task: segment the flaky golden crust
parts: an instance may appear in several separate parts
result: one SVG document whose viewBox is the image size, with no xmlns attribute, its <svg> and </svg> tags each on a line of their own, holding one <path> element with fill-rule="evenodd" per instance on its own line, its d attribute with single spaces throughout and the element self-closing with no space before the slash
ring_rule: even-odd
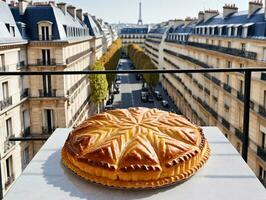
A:
<svg viewBox="0 0 266 200">
<path fill-rule="evenodd" d="M 131 108 L 127 110 L 116 110 L 101 114 L 93 117 L 83 123 L 70 134 L 62 150 L 62 159 L 64 164 L 73 171 L 80 176 L 94 182 L 109 186 L 125 188 L 154 188 L 184 181 L 193 175 L 208 159 L 210 150 L 201 128 L 194 125 L 184 118 L 175 114 L 155 109 L 137 108 Z"/>
</svg>

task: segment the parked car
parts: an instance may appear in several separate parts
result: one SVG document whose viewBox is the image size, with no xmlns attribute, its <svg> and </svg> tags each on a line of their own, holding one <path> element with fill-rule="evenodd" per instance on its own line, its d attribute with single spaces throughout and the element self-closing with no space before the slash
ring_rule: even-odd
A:
<svg viewBox="0 0 266 200">
<path fill-rule="evenodd" d="M 168 101 L 164 100 L 162 102 L 162 106 L 165 108 L 169 108 L 169 104 Z"/>
<path fill-rule="evenodd" d="M 163 99 L 161 93 L 158 91 L 154 91 L 153 93 L 155 97 L 158 101 L 161 101 Z"/>
<path fill-rule="evenodd" d="M 141 92 L 141 101 L 145 103 L 148 102 L 148 93 L 146 92 Z"/>
<path fill-rule="evenodd" d="M 142 75 L 138 74 L 136 74 L 136 80 L 140 81 L 141 79 L 142 81 Z"/>
<path fill-rule="evenodd" d="M 148 102 L 150 103 L 154 103 L 155 101 L 155 100 L 152 94 L 150 92 L 148 95 Z"/>
<path fill-rule="evenodd" d="M 112 104 L 111 105 L 107 105 L 105 106 L 105 110 L 113 110 L 114 108 Z"/>
<path fill-rule="evenodd" d="M 117 84 L 121 84 L 122 83 L 121 78 L 120 76 L 117 76 L 115 80 L 116 85 Z"/>
</svg>

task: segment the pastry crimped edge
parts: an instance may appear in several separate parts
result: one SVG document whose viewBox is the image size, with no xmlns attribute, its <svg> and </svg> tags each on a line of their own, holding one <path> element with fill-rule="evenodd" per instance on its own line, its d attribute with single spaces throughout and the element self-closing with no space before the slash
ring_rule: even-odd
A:
<svg viewBox="0 0 266 200">
<path fill-rule="evenodd" d="M 154 189 L 174 184 L 182 183 L 183 182 L 195 174 L 207 161 L 210 155 L 210 150 L 209 145 L 206 139 L 202 137 L 203 146 L 196 165 L 194 164 L 192 168 L 186 170 L 180 174 L 175 176 L 167 177 L 156 180 L 140 181 L 126 181 L 109 179 L 104 177 L 96 176 L 82 170 L 78 167 L 73 164 L 73 161 L 78 163 L 73 156 L 67 152 L 66 146 L 63 147 L 61 152 L 62 156 L 62 161 L 64 165 L 75 173 L 79 176 L 91 182 L 97 183 L 103 185 L 116 188 L 133 189 Z M 184 164 L 191 162 L 195 162 L 196 156 L 184 162 Z M 176 166 L 179 167 L 181 166 Z"/>
</svg>

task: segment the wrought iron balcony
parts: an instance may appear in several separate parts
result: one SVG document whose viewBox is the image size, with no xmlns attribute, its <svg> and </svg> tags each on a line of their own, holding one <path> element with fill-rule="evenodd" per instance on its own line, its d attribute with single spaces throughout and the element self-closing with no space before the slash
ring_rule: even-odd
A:
<svg viewBox="0 0 266 200">
<path fill-rule="evenodd" d="M 259 114 L 264 117 L 266 117 L 266 108 L 263 106 L 259 105 Z"/>
<path fill-rule="evenodd" d="M 56 89 L 52 89 L 52 90 L 45 91 L 43 90 L 39 90 L 39 96 L 40 98 L 47 97 L 56 97 L 57 91 Z"/>
<path fill-rule="evenodd" d="M 19 61 L 21 62 L 17 63 L 17 69 L 21 69 L 26 67 L 26 65 L 25 61 Z"/>
<path fill-rule="evenodd" d="M 41 66 L 56 66 L 57 65 L 56 60 L 57 59 L 53 59 L 47 60 L 37 59 L 36 61 L 36 65 Z"/>
<path fill-rule="evenodd" d="M 12 96 L 5 98 L 4 100 L 0 101 L 0 109 L 1 111 L 12 105 Z"/>
<path fill-rule="evenodd" d="M 223 87 L 224 89 L 225 90 L 230 93 L 231 93 L 232 89 L 230 85 L 224 83 Z"/>
<path fill-rule="evenodd" d="M 12 148 L 15 144 L 15 142 L 13 141 L 9 141 L 9 138 L 14 137 L 14 135 L 12 135 L 8 137 L 4 143 L 4 151 L 5 153 Z"/>
<path fill-rule="evenodd" d="M 51 127 L 43 126 L 42 129 L 42 134 L 46 135 L 50 135 L 55 131 L 56 127 Z"/>
<path fill-rule="evenodd" d="M 257 154 L 265 163 L 266 161 L 266 149 L 263 148 L 259 146 L 257 148 Z"/>
<path fill-rule="evenodd" d="M 236 128 L 235 129 L 235 134 L 239 140 L 243 141 L 243 132 L 240 130 Z"/>
<path fill-rule="evenodd" d="M 7 179 L 5 183 L 5 189 L 7 190 L 10 185 L 12 184 L 15 179 L 13 173 L 11 176 L 7 177 Z"/>
<path fill-rule="evenodd" d="M 28 128 L 25 128 L 22 132 L 23 137 L 29 137 L 31 133 L 30 128 L 31 127 L 26 127 Z"/>
<path fill-rule="evenodd" d="M 44 35 L 39 35 L 39 40 L 42 41 L 51 41 L 53 39 L 53 35 L 43 36 Z"/>
<path fill-rule="evenodd" d="M 243 92 L 239 92 L 238 90 L 237 94 L 237 98 L 243 102 L 244 102 L 244 96 Z"/>
<path fill-rule="evenodd" d="M 230 124 L 226 119 L 222 118 L 222 123 L 224 126 L 225 127 L 229 130 L 230 130 Z"/>
<path fill-rule="evenodd" d="M 204 88 L 204 90 L 209 96 L 210 94 L 210 90 L 208 88 Z"/>
<path fill-rule="evenodd" d="M 254 60 L 258 59 L 257 58 L 257 53 L 248 51 L 245 51 L 241 49 L 238 49 L 226 47 L 217 46 L 213 45 L 200 43 L 194 42 L 188 42 L 185 44 L 192 46 L 207 49 L 209 50 L 216 51 L 227 54 L 240 57 L 246 58 Z"/>
<path fill-rule="evenodd" d="M 20 98 L 21 100 L 25 98 L 29 97 L 29 88 L 26 88 L 22 90 L 20 96 Z"/>
<path fill-rule="evenodd" d="M 0 71 L 3 72 L 8 72 L 9 70 L 9 66 L 4 65 L 0 67 Z"/>
<path fill-rule="evenodd" d="M 216 85 L 221 86 L 221 81 L 215 77 L 213 76 L 212 75 L 212 80 Z"/>
</svg>

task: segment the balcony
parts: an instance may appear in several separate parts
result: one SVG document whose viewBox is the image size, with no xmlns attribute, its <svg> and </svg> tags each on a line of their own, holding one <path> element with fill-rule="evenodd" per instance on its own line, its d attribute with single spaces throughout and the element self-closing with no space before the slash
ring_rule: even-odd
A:
<svg viewBox="0 0 266 200">
<path fill-rule="evenodd" d="M 32 134 L 31 133 L 30 129 L 31 131 L 30 127 L 25 128 L 22 132 L 22 136 L 24 137 L 28 137 Z"/>
<path fill-rule="evenodd" d="M 51 41 L 53 39 L 53 35 L 49 35 L 46 37 L 42 36 L 44 35 L 39 35 L 39 41 Z"/>
<path fill-rule="evenodd" d="M 235 129 L 235 134 L 237 138 L 241 141 L 243 141 L 243 132 L 240 130 L 236 128 Z"/>
<path fill-rule="evenodd" d="M 200 191 L 200 199 L 220 200 L 237 198 L 243 200 L 260 199 L 264 199 L 265 195 L 265 189 L 246 164 L 235 149 L 223 135 L 218 128 L 208 127 L 204 127 L 203 131 L 209 143 L 211 150 L 211 156 L 206 165 L 193 176 L 187 182 L 158 190 L 139 190 L 135 191 L 131 190 L 118 190 L 106 187 L 81 180 L 78 176 L 74 175 L 71 171 L 62 166 L 61 159 L 61 150 L 71 130 L 67 129 L 57 129 L 29 164 L 17 182 L 16 181 L 5 197 L 5 200 L 10 200 L 21 199 L 19 198 L 28 193 L 27 200 L 46 199 L 70 199 L 68 200 L 81 199 L 96 200 L 98 199 L 107 200 L 111 197 L 115 197 L 115 199 L 128 199 L 153 200 L 157 199 L 168 200 L 173 200 L 173 196 L 178 196 L 178 199 L 189 200 L 198 198 L 194 191 Z M 25 187 L 30 183 L 32 187 Z M 227 166 L 230 162 L 230 167 Z"/>
<path fill-rule="evenodd" d="M 56 60 L 57 59 L 53 59 L 47 60 L 37 59 L 36 61 L 36 65 L 39 66 L 56 66 L 57 65 Z"/>
<path fill-rule="evenodd" d="M 215 77 L 213 76 L 212 75 L 212 80 L 216 85 L 221 86 L 221 81 Z"/>
<path fill-rule="evenodd" d="M 229 131 L 230 129 L 230 124 L 226 119 L 222 118 L 222 123 L 224 127 L 226 127 Z"/>
<path fill-rule="evenodd" d="M 0 71 L 3 72 L 8 72 L 9 70 L 9 66 L 8 66 L 2 65 L 4 66 L 0 66 Z"/>
<path fill-rule="evenodd" d="M 9 187 L 14 181 L 15 180 L 14 175 L 9 176 L 11 177 L 7 177 L 7 181 L 5 183 L 5 189 L 7 190 Z"/>
<path fill-rule="evenodd" d="M 226 84 L 223 85 L 224 90 L 225 90 L 230 93 L 231 93 L 232 89 L 230 85 Z"/>
<path fill-rule="evenodd" d="M 8 152 L 14 145 L 15 147 L 15 142 L 13 141 L 9 141 L 9 138 L 14 137 L 14 135 L 12 135 L 8 137 L 4 143 L 4 153 Z"/>
<path fill-rule="evenodd" d="M 231 48 L 225 47 L 217 46 L 206 44 L 194 42 L 187 42 L 187 45 L 194 46 L 194 47 L 203 48 L 209 50 L 216 51 L 230 55 L 236 56 L 253 60 L 257 60 L 257 53 L 248 51 L 244 51 L 240 49 Z"/>
<path fill-rule="evenodd" d="M 240 101 L 244 102 L 244 96 L 243 92 L 239 92 L 238 90 L 237 95 L 237 97 Z"/>
<path fill-rule="evenodd" d="M 26 88 L 22 90 L 20 96 L 20 98 L 21 100 L 25 98 L 29 97 L 29 88 Z"/>
<path fill-rule="evenodd" d="M 25 61 L 19 61 L 21 62 L 17 63 L 17 68 L 18 70 L 22 69 L 26 67 L 26 65 Z"/>
<path fill-rule="evenodd" d="M 66 64 L 69 64 L 75 61 L 88 54 L 93 52 L 93 48 L 91 48 L 87 50 L 81 52 L 66 59 Z"/>
<path fill-rule="evenodd" d="M 1 111 L 7 108 L 12 105 L 12 96 L 5 98 L 4 100 L 0 101 L 0 111 Z"/>
<path fill-rule="evenodd" d="M 206 88 L 204 88 L 205 93 L 209 95 L 210 95 L 210 90 Z"/>
<path fill-rule="evenodd" d="M 266 108 L 263 106 L 259 105 L 259 113 L 262 117 L 266 117 Z"/>
<path fill-rule="evenodd" d="M 259 146 L 257 148 L 257 154 L 265 163 L 266 161 L 266 149 L 263 148 Z"/>
<path fill-rule="evenodd" d="M 39 97 L 42 98 L 46 98 L 46 97 L 50 98 L 57 97 L 56 94 L 57 94 L 57 90 L 55 89 L 47 91 L 41 90 L 39 90 Z"/>
<path fill-rule="evenodd" d="M 46 135 L 50 135 L 55 131 L 56 127 L 49 127 L 43 126 L 42 129 L 42 134 Z"/>
</svg>

